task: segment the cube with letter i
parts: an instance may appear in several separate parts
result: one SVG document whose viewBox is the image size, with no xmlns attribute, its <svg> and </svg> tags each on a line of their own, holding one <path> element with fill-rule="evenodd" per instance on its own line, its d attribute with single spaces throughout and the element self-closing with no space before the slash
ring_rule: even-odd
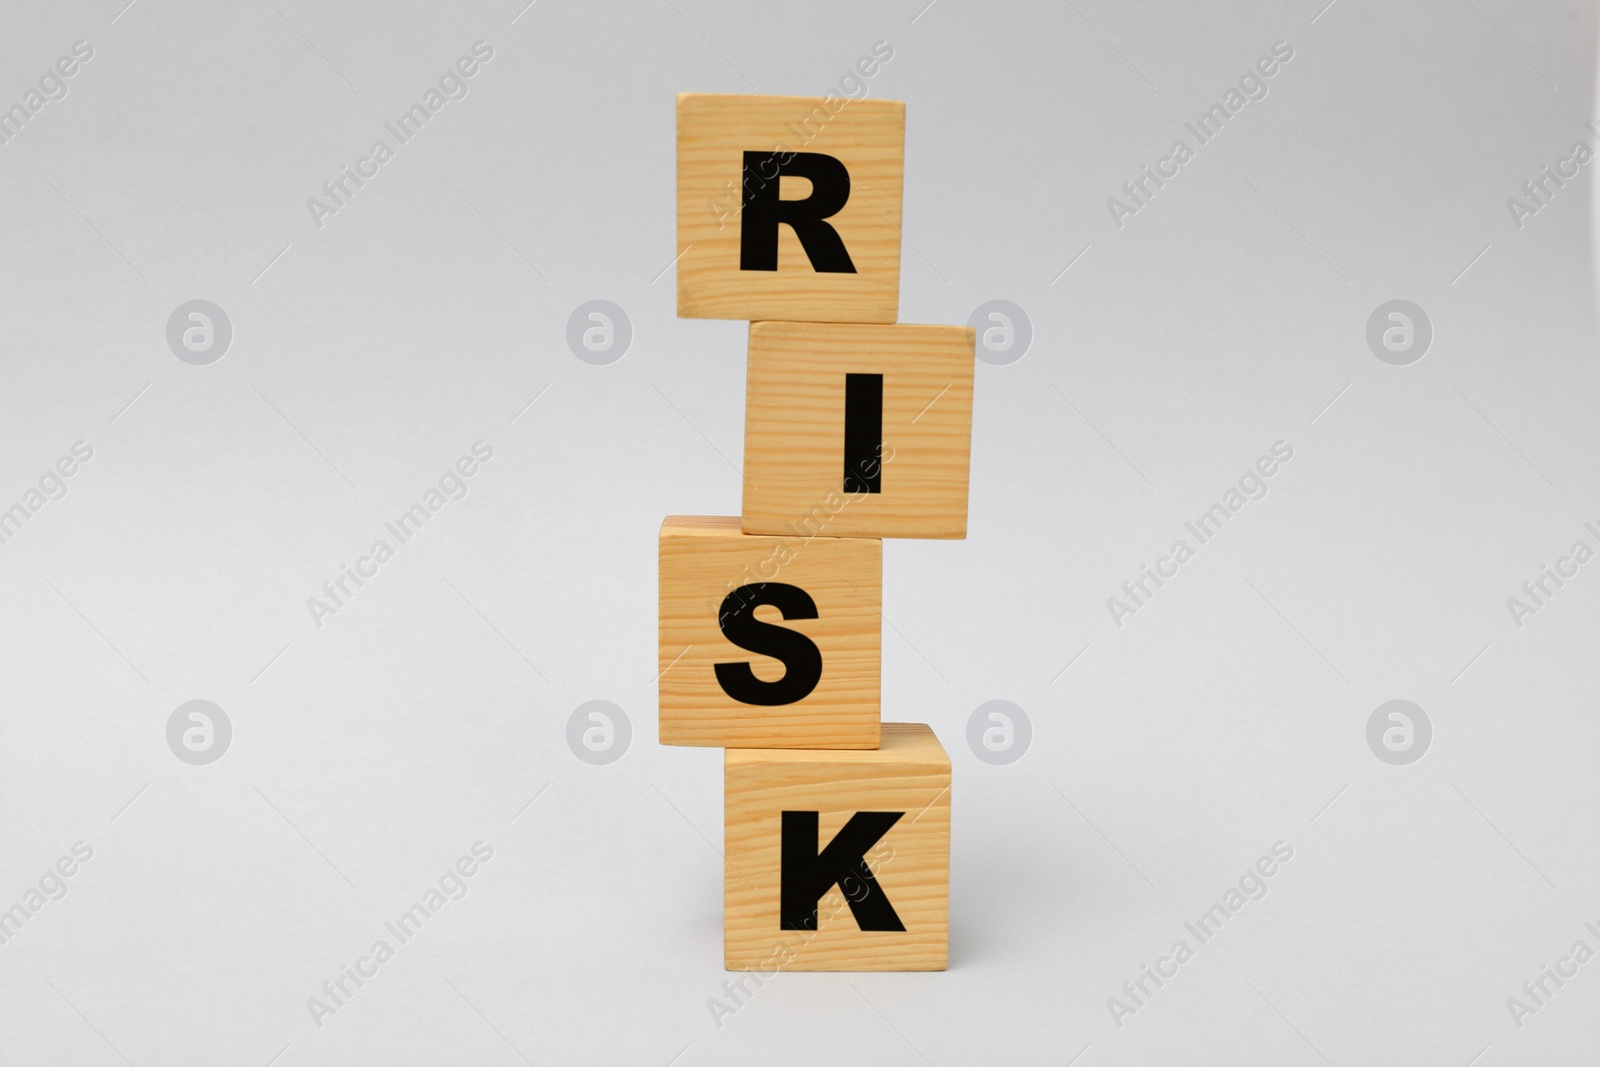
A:
<svg viewBox="0 0 1600 1067">
<path fill-rule="evenodd" d="M 808 532 L 844 537 L 963 538 L 966 532 L 974 370 L 974 330 L 965 326 L 755 322 L 749 331 L 742 523 L 746 533 Z"/>
</svg>

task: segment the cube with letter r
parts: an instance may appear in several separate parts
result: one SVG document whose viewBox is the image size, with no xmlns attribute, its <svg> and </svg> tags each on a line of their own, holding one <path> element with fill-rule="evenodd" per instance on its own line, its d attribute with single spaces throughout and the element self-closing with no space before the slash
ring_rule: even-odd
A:
<svg viewBox="0 0 1600 1067">
<path fill-rule="evenodd" d="M 680 317 L 889 323 L 897 319 L 904 138 L 904 103 L 884 100 L 686 93 L 677 98 L 678 313 Z"/>
</svg>

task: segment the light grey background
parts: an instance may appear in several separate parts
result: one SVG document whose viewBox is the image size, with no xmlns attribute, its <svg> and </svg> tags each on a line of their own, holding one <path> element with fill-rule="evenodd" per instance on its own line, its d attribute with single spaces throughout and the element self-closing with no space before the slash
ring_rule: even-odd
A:
<svg viewBox="0 0 1600 1067">
<path fill-rule="evenodd" d="M 0 268 L 0 507 L 10 507 L 79 439 L 94 455 L 0 552 L 0 909 L 81 840 L 94 854 L 0 950 L 0 1062 L 97 1064 L 615 1063 L 1570 1064 L 1594 1058 L 1600 963 L 1592 960 L 1518 1027 L 1506 1002 L 1600 922 L 1597 561 L 1518 628 L 1505 602 L 1600 520 L 1588 189 L 1572 182 L 1518 229 L 1505 201 L 1591 132 L 1595 5 L 1472 0 L 1020 5 L 957 0 L 771 5 L 655 0 L 631 4 L 98 1 L 9 5 L 0 44 L 0 104 L 10 106 L 80 39 L 95 55 L 0 153 L 5 232 Z M 707 1001 L 726 998 L 721 960 L 721 752 L 655 745 L 655 541 L 664 514 L 738 511 L 745 325 L 674 318 L 674 92 L 824 93 L 880 40 L 894 49 L 868 90 L 908 102 L 901 320 L 960 324 L 990 298 L 1026 309 L 1034 341 L 1018 363 L 978 366 L 969 539 L 886 547 L 885 717 L 931 722 L 954 760 L 950 971 L 941 974 L 779 975 L 717 1026 Z M 1295 57 L 1148 205 L 1116 227 L 1106 203 L 1279 40 Z M 1114 626 L 1106 603 L 1280 439 L 1295 458 L 1134 616 Z M 494 58 L 321 229 L 305 205 L 479 39 Z M 480 839 L 495 852 L 453 900 L 319 1028 L 307 1004 Z M 480 439 L 494 457 L 336 613 L 315 625 L 307 604 Z M 1367 316 L 1393 298 L 1425 308 L 1435 339 L 1418 363 L 1386 365 L 1365 344 Z M 633 722 L 632 748 L 609 766 L 580 761 L 566 745 L 569 716 L 589 700 L 614 701 Z M 1367 748 L 1367 718 L 1388 699 L 1415 701 L 1434 726 L 1424 759 L 1390 766 Z M 624 307 L 634 334 L 624 359 L 593 366 L 567 349 L 568 315 L 595 298 Z M 981 762 L 964 741 L 973 709 L 1002 698 L 1027 710 L 1032 748 L 1008 766 Z M 223 359 L 195 367 L 167 348 L 168 315 L 195 298 L 223 307 L 234 333 Z M 210 766 L 184 763 L 166 745 L 173 709 L 200 698 L 225 709 L 232 748 Z M 1294 855 L 1208 945 L 1184 930 L 1280 840 Z M 1133 1015 L 1115 1020 L 1107 1002 L 1182 937 L 1196 954 Z"/>
</svg>

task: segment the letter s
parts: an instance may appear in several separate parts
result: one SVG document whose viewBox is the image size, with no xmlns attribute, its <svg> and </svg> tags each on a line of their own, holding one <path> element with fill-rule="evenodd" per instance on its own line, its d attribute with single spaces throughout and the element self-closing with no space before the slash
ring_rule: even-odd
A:
<svg viewBox="0 0 1600 1067">
<path fill-rule="evenodd" d="M 723 600 L 718 620 L 720 630 L 731 643 L 748 651 L 780 660 L 786 668 L 783 678 L 770 682 L 758 679 L 747 662 L 715 663 L 715 675 L 724 692 L 736 701 L 756 706 L 776 706 L 796 703 L 809 695 L 820 681 L 823 665 L 820 649 L 809 638 L 799 632 L 755 619 L 755 607 L 765 605 L 776 607 L 785 620 L 818 618 L 818 611 L 811 596 L 796 586 L 773 582 L 757 582 L 737 588 Z"/>
</svg>

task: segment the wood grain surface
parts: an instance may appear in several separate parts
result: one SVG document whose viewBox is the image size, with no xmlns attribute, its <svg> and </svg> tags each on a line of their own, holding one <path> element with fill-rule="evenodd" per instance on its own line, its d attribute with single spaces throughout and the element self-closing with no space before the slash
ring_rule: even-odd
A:
<svg viewBox="0 0 1600 1067">
<path fill-rule="evenodd" d="M 833 537 L 964 538 L 966 533 L 974 368 L 974 330 L 963 326 L 755 322 L 749 329 L 742 527 L 748 533 L 773 533 L 798 527 Z M 844 423 L 846 374 L 867 373 L 883 375 L 882 461 L 878 493 L 844 492 Z"/>
<path fill-rule="evenodd" d="M 659 547 L 659 736 L 661 744 L 724 747 L 866 749 L 878 746 L 880 715 L 882 549 L 880 540 L 795 536 L 749 536 L 740 532 L 738 517 L 668 517 L 661 527 Z M 723 635 L 718 614 L 729 592 L 757 581 L 796 585 L 813 599 L 818 618 L 785 620 L 773 606 L 756 608 L 757 619 L 805 634 L 822 653 L 822 674 L 814 689 L 797 703 L 762 707 L 737 701 L 726 693 L 715 675 L 716 663 L 746 662 L 759 680 L 772 682 L 786 676 L 783 662 L 744 650 Z"/>
<path fill-rule="evenodd" d="M 944 969 L 947 963 L 951 764 L 948 756 L 928 725 L 884 722 L 880 749 L 862 752 L 731 750 L 725 753 L 725 965 L 730 970 L 756 969 L 764 975 L 777 970 L 899 971 Z M 866 855 L 880 891 L 885 894 L 905 929 L 901 931 L 861 931 L 839 885 L 825 892 L 817 907 L 816 931 L 780 928 L 781 824 L 783 810 L 819 811 L 819 851 L 857 811 L 904 813 Z"/>
<path fill-rule="evenodd" d="M 898 313 L 904 132 L 904 102 L 883 100 L 685 93 L 677 98 L 677 287 L 679 317 L 893 323 Z M 836 157 L 849 172 L 850 196 L 841 210 L 826 220 L 840 235 L 856 273 L 823 273 L 815 270 L 791 227 L 780 225 L 777 271 L 740 270 L 741 219 L 744 151 L 818 153 Z M 787 201 L 810 195 L 809 180 L 781 176 L 780 195 Z"/>
</svg>

